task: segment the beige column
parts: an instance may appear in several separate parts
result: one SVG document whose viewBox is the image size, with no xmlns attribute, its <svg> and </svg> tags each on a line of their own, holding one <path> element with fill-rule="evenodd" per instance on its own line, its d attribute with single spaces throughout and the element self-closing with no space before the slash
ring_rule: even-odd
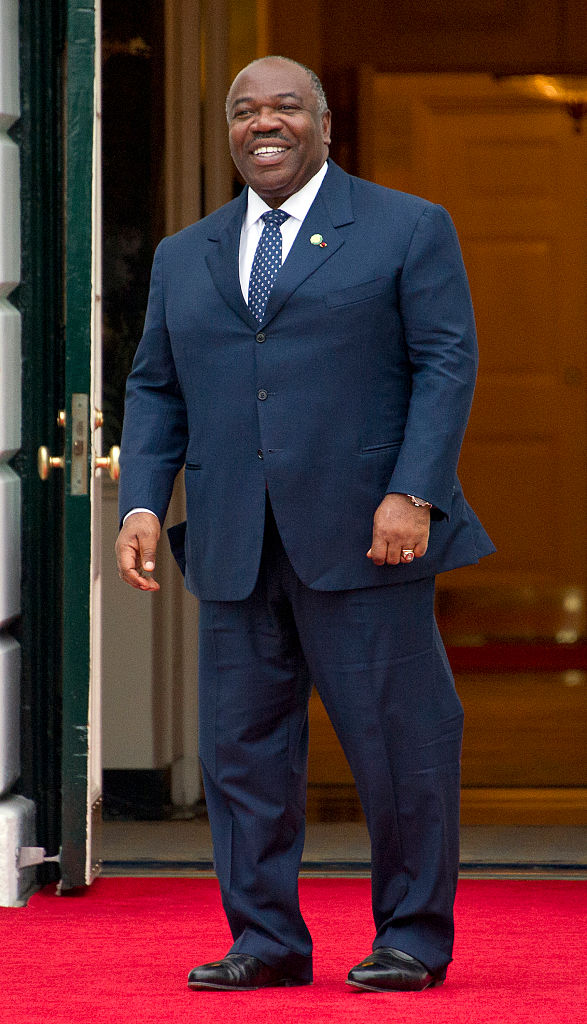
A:
<svg viewBox="0 0 587 1024">
<path fill-rule="evenodd" d="M 165 149 L 166 233 L 174 233 L 231 199 L 232 168 L 228 148 L 224 107 L 229 77 L 229 13 L 227 0 L 165 0 Z M 172 764 L 172 801 L 176 807 L 192 805 L 200 794 L 200 777 L 197 759 L 197 603 L 185 590 L 181 577 L 163 540 L 158 560 L 158 575 L 161 585 L 160 600 L 153 602 L 153 729 L 156 763 Z M 177 481 L 167 518 L 168 525 L 180 522 L 185 516 L 183 479 Z"/>
<path fill-rule="evenodd" d="M 176 807 L 189 806 L 200 797 L 201 785 L 197 754 L 197 602 L 184 588 L 182 579 L 169 551 L 166 538 L 162 538 L 158 560 L 158 575 L 161 585 L 160 600 L 153 603 L 153 731 L 156 763 L 172 763 L 172 802 Z M 201 17 L 199 0 L 165 0 L 165 197 L 166 233 L 171 234 L 201 217 Z M 182 478 L 177 481 L 167 517 L 169 526 L 186 518 Z"/>
<path fill-rule="evenodd" d="M 204 213 L 208 214 L 231 199 L 232 165 L 228 147 L 225 102 L 229 84 L 229 0 L 203 0 L 204 81 L 203 116 L 205 208 Z"/>
<path fill-rule="evenodd" d="M 172 233 L 200 218 L 201 214 L 201 46 L 201 23 L 200 0 L 166 0 L 165 7 L 165 194 L 166 232 Z"/>
</svg>

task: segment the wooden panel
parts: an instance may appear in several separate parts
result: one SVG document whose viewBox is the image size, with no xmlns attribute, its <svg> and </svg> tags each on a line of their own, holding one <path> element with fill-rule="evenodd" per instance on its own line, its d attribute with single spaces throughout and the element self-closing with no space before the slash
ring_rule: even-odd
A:
<svg viewBox="0 0 587 1024">
<path fill-rule="evenodd" d="M 587 788 L 512 788 L 508 789 L 482 788 L 467 788 L 462 790 L 461 805 L 461 824 L 466 825 L 536 825 L 583 826 L 587 825 Z"/>
<path fill-rule="evenodd" d="M 461 794 L 461 825 L 506 825 L 587 826 L 587 788 L 521 788 L 465 787 Z M 311 785 L 308 791 L 307 820 L 311 822 L 338 821 L 363 821 L 364 817 L 356 791 L 353 786 L 329 786 Z"/>
<path fill-rule="evenodd" d="M 587 283 L 583 253 L 587 240 L 585 221 L 586 144 L 577 142 L 561 114 L 545 106 L 527 107 L 488 81 L 472 77 L 460 82 L 457 77 L 415 82 L 412 134 L 412 188 L 447 206 L 457 224 L 470 277 L 479 330 L 480 370 L 478 391 L 459 469 L 467 495 L 497 543 L 499 553 L 474 570 L 475 576 L 500 573 L 504 585 L 516 578 L 546 588 L 553 580 L 585 586 L 587 571 L 584 517 L 577 517 L 576 508 L 586 501 L 587 403 L 584 321 L 576 317 L 577 306 L 584 318 Z M 388 79 L 388 103 L 394 105 L 399 83 L 391 75 Z M 568 501 L 567 494 L 577 495 L 578 506 Z M 522 518 L 514 511 L 521 505 Z"/>
<path fill-rule="evenodd" d="M 513 657 L 519 659 L 522 652 L 529 660 L 528 643 L 533 643 L 531 668 L 550 666 L 553 670 L 586 667 L 585 642 L 576 643 L 587 635 L 587 602 L 585 588 L 557 584 L 554 579 L 548 588 L 517 584 L 514 577 L 510 586 L 496 585 L 479 586 L 473 572 L 459 570 L 450 574 L 451 587 L 437 587 L 436 615 L 441 634 L 450 645 L 476 647 L 477 666 L 481 665 L 482 645 L 488 643 L 510 644 L 510 658 L 505 667 L 513 666 Z M 485 654 L 495 659 L 495 653 L 486 650 Z M 511 641 L 519 641 L 514 651 Z M 462 658 L 465 652 L 459 652 L 458 657 Z M 524 667 L 530 669 L 527 661 Z"/>
<path fill-rule="evenodd" d="M 282 55 L 300 61 L 320 74 L 323 63 L 323 50 L 321 44 L 321 14 L 319 4 L 314 2 L 306 3 L 301 8 L 284 0 L 266 0 L 268 17 L 268 46 L 267 53 Z M 330 11 L 329 21 L 334 20 Z"/>
<path fill-rule="evenodd" d="M 465 0 L 423 0 L 418 4 L 401 0 L 397 8 L 386 0 L 371 0 L 367 17 L 363 7 L 348 0 L 337 3 L 335 18 L 330 0 L 322 0 L 320 21 L 322 60 L 327 67 L 354 66 L 360 60 L 380 70 L 446 70 L 463 68 L 485 70 L 496 66 L 502 68 L 513 64 L 521 70 L 533 63 L 553 60 L 560 52 L 557 3 L 542 5 L 506 2 L 502 0 L 474 0 L 473 4 Z M 274 16 L 287 17 L 284 0 L 274 0 Z M 286 36 L 280 36 L 286 48 L 283 52 L 289 53 Z M 302 28 L 304 19 L 298 19 Z"/>
<path fill-rule="evenodd" d="M 462 821 L 466 824 L 587 824 L 587 783 L 584 753 L 587 734 L 586 700 L 587 672 L 571 671 L 562 673 L 482 674 L 458 675 L 457 685 L 465 711 L 465 729 L 462 765 L 463 780 Z M 311 732 L 309 766 L 308 820 L 360 820 L 362 813 L 350 769 L 318 695 L 314 691 L 311 701 Z"/>
<path fill-rule="evenodd" d="M 498 137 L 466 140 L 464 146 L 467 189 L 470 196 L 480 195 L 537 197 L 550 195 L 558 163 L 558 153 L 554 144 L 545 139 L 504 139 Z"/>
<path fill-rule="evenodd" d="M 499 574 L 504 586 L 527 583 L 537 586 L 547 577 L 549 585 L 556 579 L 560 583 L 573 580 L 569 575 L 578 539 L 571 524 L 577 513 L 571 512 L 552 521 L 553 502 L 544 485 L 545 467 L 549 467 L 550 483 L 566 492 L 565 476 L 560 471 L 561 460 L 557 459 L 558 447 L 548 435 L 533 441 L 521 439 L 502 440 L 491 438 L 484 440 L 470 439 L 463 452 L 459 473 L 469 499 L 488 528 L 500 555 L 470 571 L 480 587 L 486 574 Z M 438 581 L 440 587 L 450 587 L 452 577 Z M 495 414 L 498 419 L 501 411 L 496 402 Z M 500 594 L 496 592 L 495 597 L 498 603 Z M 583 561 L 580 552 L 576 560 Z M 520 505 L 523 509 L 521 524 Z"/>
<path fill-rule="evenodd" d="M 457 688 L 465 710 L 465 725 L 462 762 L 462 780 L 464 786 L 524 787 L 587 786 L 587 766 L 585 760 L 585 750 L 587 746 L 587 673 L 573 670 L 561 673 L 536 673 L 462 674 L 457 677 Z"/>
<path fill-rule="evenodd" d="M 440 27 L 458 32 L 481 28 L 495 28 L 498 23 L 501 28 L 517 26 L 524 23 L 528 14 L 528 0 L 517 0 L 516 4 L 509 0 L 424 0 L 417 5 L 411 0 L 394 0 L 393 8 L 394 22 L 402 24 L 408 29 Z"/>
<path fill-rule="evenodd" d="M 464 241 L 463 248 L 474 301 L 484 373 L 494 371 L 526 375 L 530 372 L 543 371 L 554 377 L 558 366 L 552 357 L 552 345 L 556 337 L 555 256 L 550 239 L 493 237 L 475 238 L 468 237 Z"/>
<path fill-rule="evenodd" d="M 506 0 L 423 0 L 416 4 L 411 0 L 372 0 L 367 10 L 352 0 L 337 0 L 335 9 L 331 0 L 295 6 L 285 0 L 263 0 L 261 7 L 267 11 L 267 45 L 263 52 L 284 54 L 308 64 L 319 72 L 324 69 L 334 74 L 355 71 L 362 62 L 382 71 L 417 72 L 464 71 L 526 73 L 555 69 L 584 74 L 586 69 L 587 35 L 584 0 L 553 0 L 545 4 Z M 344 130 L 339 120 L 334 129 Z M 255 22 L 251 16 L 248 28 Z M 372 117 L 378 108 L 371 108 Z M 336 100 L 332 107 L 338 112 Z"/>
<path fill-rule="evenodd" d="M 467 459 L 470 451 L 478 444 L 486 442 L 509 441 L 514 433 L 519 441 L 530 444 L 539 442 L 552 444 L 555 435 L 547 415 L 559 398 L 559 383 L 549 371 L 535 372 L 531 366 L 527 372 L 519 373 L 515 378 L 505 370 L 491 373 L 488 366 L 492 356 L 488 353 L 483 359 L 468 431 L 463 460 Z M 557 463 L 551 460 L 548 470 L 557 475 Z M 512 353 L 506 352 L 504 362 L 510 360 Z M 540 359 L 540 353 L 535 353 L 536 360 Z M 492 476 L 497 477 L 496 466 Z"/>
<path fill-rule="evenodd" d="M 585 70 L 587 49 L 587 18 L 584 0 L 566 0 L 562 8 L 562 51 L 570 57 L 575 59 Z M 583 70 L 583 74 L 587 73 Z"/>
<path fill-rule="evenodd" d="M 390 186 L 416 192 L 448 207 L 457 225 L 470 277 L 479 330 L 481 361 L 478 389 L 459 470 L 467 495 L 499 547 L 499 553 L 478 566 L 438 578 L 445 635 L 544 638 L 570 644 L 586 633 L 587 551 L 584 508 L 587 503 L 587 370 L 585 340 L 587 277 L 583 252 L 587 246 L 586 193 L 587 145 L 558 110 L 515 97 L 485 76 L 394 76 L 361 74 L 360 172 Z M 465 708 L 466 727 L 463 763 L 465 819 L 470 822 L 571 823 L 584 806 L 585 671 L 463 674 L 457 681 Z M 348 767 L 317 697 L 311 703 L 310 802 L 314 813 L 323 813 L 330 792 L 333 807 L 349 805 L 353 786 Z"/>
<path fill-rule="evenodd" d="M 346 759 L 325 709 L 315 689 L 310 700 L 310 743 L 308 773 L 309 783 L 320 785 L 349 785 L 354 786 L 353 778 Z"/>
<path fill-rule="evenodd" d="M 439 578 L 440 588 L 482 585 L 484 576 L 505 588 L 528 586 L 548 592 L 553 583 L 585 589 L 587 578 L 585 519 L 576 512 L 587 503 L 587 366 L 585 340 L 587 278 L 584 255 L 587 246 L 586 195 L 587 148 L 584 138 L 575 136 L 561 111 L 525 100 L 484 76 L 413 76 L 375 75 L 363 72 L 360 93 L 364 110 L 361 140 L 363 174 L 375 172 L 380 183 L 418 193 L 447 206 L 456 223 L 471 283 L 480 343 L 479 381 L 459 470 L 467 494 L 498 546 L 498 554 L 474 569 Z M 374 106 L 380 112 L 374 126 L 368 112 Z"/>
<path fill-rule="evenodd" d="M 585 761 L 587 734 L 587 672 L 571 670 L 563 673 L 506 673 L 462 674 L 457 677 L 457 687 L 465 712 L 465 727 L 462 762 L 463 786 L 530 787 L 567 786 L 587 786 L 587 767 Z M 338 786 L 353 784 L 350 769 L 318 695 L 314 692 L 311 702 L 311 737 L 309 763 L 309 784 Z"/>
</svg>

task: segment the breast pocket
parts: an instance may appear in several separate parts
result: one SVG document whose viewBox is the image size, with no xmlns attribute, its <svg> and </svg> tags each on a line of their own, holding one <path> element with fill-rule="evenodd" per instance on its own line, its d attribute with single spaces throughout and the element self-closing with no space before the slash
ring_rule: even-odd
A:
<svg viewBox="0 0 587 1024">
<path fill-rule="evenodd" d="M 350 286 L 328 293 L 324 297 L 327 305 L 331 308 L 335 308 L 365 301 L 380 296 L 390 287 L 391 279 L 386 277 L 380 277 L 363 283 Z"/>
<path fill-rule="evenodd" d="M 396 451 L 402 446 L 403 440 L 389 441 L 363 445 L 361 452 L 363 454 L 369 454 L 373 453 L 386 452 L 390 450 L 395 450 Z"/>
</svg>

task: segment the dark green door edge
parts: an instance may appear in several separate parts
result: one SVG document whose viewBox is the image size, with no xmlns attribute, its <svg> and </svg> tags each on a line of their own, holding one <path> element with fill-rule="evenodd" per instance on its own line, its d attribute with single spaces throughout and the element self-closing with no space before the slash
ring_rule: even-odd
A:
<svg viewBox="0 0 587 1024">
<path fill-rule="evenodd" d="M 57 854 L 61 841 L 61 714 L 63 474 L 56 472 L 44 484 L 38 477 L 36 458 L 38 445 L 46 445 L 53 454 L 63 451 L 63 432 L 57 427 L 55 410 L 63 407 L 63 182 L 62 171 L 63 83 L 62 79 L 65 26 L 65 4 L 19 0 L 19 24 L 21 117 L 10 133 L 20 148 L 21 182 L 21 283 L 10 299 L 20 310 L 22 321 L 22 447 L 12 463 L 22 482 L 22 548 L 21 617 L 11 628 L 22 647 L 21 716 L 21 775 L 17 790 L 36 804 L 36 841 L 51 855 Z M 40 884 L 56 879 L 57 865 L 49 864 L 38 870 Z"/>
<path fill-rule="evenodd" d="M 92 810 L 88 806 L 90 692 L 91 484 L 91 352 L 93 226 L 92 221 L 96 12 L 94 3 L 83 0 L 67 0 L 65 124 L 65 407 L 66 412 L 64 522 L 62 761 L 62 890 L 91 882 L 94 869 L 88 849 Z"/>
</svg>

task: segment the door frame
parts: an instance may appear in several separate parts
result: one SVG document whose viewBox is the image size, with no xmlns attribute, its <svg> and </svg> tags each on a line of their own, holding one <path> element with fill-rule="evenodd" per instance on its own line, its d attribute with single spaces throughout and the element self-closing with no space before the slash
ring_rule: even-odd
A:
<svg viewBox="0 0 587 1024">
<path fill-rule="evenodd" d="M 63 62 L 66 24 L 66 3 L 40 4 L 35 0 L 19 0 L 19 46 L 21 117 L 10 133 L 19 144 L 21 165 L 21 228 L 22 248 L 21 283 L 11 299 L 22 314 L 22 448 L 12 462 L 22 482 L 22 560 L 21 607 L 26 611 L 12 629 L 22 646 L 21 707 L 21 765 L 20 792 L 36 804 L 36 841 L 52 856 L 58 853 L 61 841 L 60 758 L 61 734 L 62 594 L 61 590 L 63 478 L 56 472 L 43 483 L 37 472 L 37 448 L 46 444 L 51 452 L 60 452 L 64 441 L 53 411 L 63 406 L 64 326 L 63 303 Z M 38 870 L 38 881 L 43 884 L 58 878 L 57 864 L 44 864 Z"/>
<path fill-rule="evenodd" d="M 100 276 L 100 198 L 100 141 L 99 118 L 100 90 L 100 0 L 67 0 L 65 127 L 65 404 L 65 456 L 63 586 L 62 737 L 61 805 L 62 809 L 61 890 L 92 883 L 100 868 L 98 836 L 101 822 L 101 788 L 99 675 L 100 665 L 93 641 L 99 630 L 99 572 L 100 545 L 94 534 L 99 522 L 99 481 L 94 482 L 96 436 L 102 425 L 97 413 L 101 403 L 100 372 L 101 349 L 98 283 Z"/>
</svg>

